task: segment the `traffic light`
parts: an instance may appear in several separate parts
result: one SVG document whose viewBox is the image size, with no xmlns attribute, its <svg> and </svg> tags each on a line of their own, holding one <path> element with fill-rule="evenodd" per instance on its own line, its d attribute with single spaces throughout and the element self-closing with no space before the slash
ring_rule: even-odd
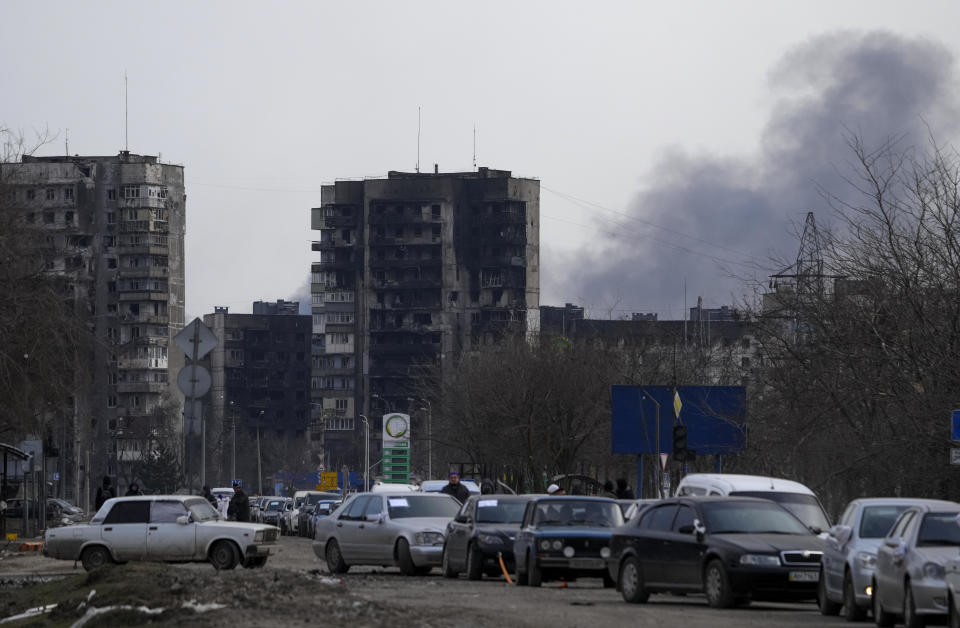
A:
<svg viewBox="0 0 960 628">
<path fill-rule="evenodd" d="M 675 461 L 682 462 L 686 460 L 688 452 L 687 447 L 687 427 L 684 425 L 675 425 L 673 428 L 673 454 Z"/>
</svg>

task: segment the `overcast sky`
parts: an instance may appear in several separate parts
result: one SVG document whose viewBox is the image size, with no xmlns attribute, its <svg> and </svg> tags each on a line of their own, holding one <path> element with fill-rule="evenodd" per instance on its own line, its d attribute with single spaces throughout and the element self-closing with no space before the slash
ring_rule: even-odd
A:
<svg viewBox="0 0 960 628">
<path fill-rule="evenodd" d="M 417 157 L 417 108 L 422 106 L 421 167 L 450 171 L 471 169 L 475 125 L 479 163 L 541 180 L 541 304 L 579 303 L 599 317 L 655 310 L 663 318 L 680 318 L 699 295 L 709 307 L 738 303 L 746 287 L 732 276 L 764 276 L 771 256 L 796 257 L 791 231 L 807 212 L 824 210 L 816 186 L 836 186 L 836 164 L 844 162 L 843 129 L 855 129 L 871 141 L 904 134 L 910 143 L 931 129 L 943 143 L 956 139 L 959 2 L 806 1 L 802 2 L 417 2 L 16 2 L 0 2 L 0 124 L 26 131 L 47 127 L 60 135 L 39 154 L 63 154 L 67 128 L 71 154 L 114 155 L 124 145 L 124 71 L 129 77 L 129 150 L 184 165 L 187 184 L 187 319 L 228 304 L 233 312 L 250 312 L 252 300 L 303 298 L 311 260 L 310 208 L 319 205 L 320 184 L 414 168 Z"/>
</svg>

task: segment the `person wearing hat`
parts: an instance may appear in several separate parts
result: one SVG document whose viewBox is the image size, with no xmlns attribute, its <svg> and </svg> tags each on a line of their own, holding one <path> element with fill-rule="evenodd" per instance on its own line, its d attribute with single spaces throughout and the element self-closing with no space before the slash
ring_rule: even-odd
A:
<svg viewBox="0 0 960 628">
<path fill-rule="evenodd" d="M 459 501 L 461 504 L 466 502 L 469 497 L 469 491 L 459 480 L 459 473 L 456 471 L 450 471 L 448 475 L 448 484 L 441 489 L 441 492 L 450 495 Z"/>
<path fill-rule="evenodd" d="M 248 497 L 243 491 L 240 483 L 234 482 L 233 484 L 234 494 L 229 503 L 227 514 L 229 519 L 242 522 L 249 522 L 250 518 L 250 506 Z"/>
<path fill-rule="evenodd" d="M 562 495 L 566 495 L 566 491 L 558 485 L 552 482 L 547 488 L 547 494 L 557 496 Z"/>
</svg>

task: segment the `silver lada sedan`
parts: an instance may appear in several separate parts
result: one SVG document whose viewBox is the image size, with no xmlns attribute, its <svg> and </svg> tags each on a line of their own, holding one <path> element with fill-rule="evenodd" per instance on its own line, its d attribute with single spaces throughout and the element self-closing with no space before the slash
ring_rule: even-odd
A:
<svg viewBox="0 0 960 628">
<path fill-rule="evenodd" d="M 164 562 L 200 562 L 209 560 L 217 569 L 231 569 L 241 564 L 245 567 L 261 567 L 275 550 L 279 530 L 275 526 L 222 520 L 216 510 L 203 497 L 172 495 L 115 498 L 107 500 L 88 524 L 47 529 L 42 552 L 52 558 L 81 561 L 88 572 L 110 562 L 123 562 L 136 560 Z"/>
<path fill-rule="evenodd" d="M 333 514 L 318 521 L 315 530 L 313 549 L 318 558 L 324 559 L 330 573 L 344 573 L 353 565 L 398 566 L 405 575 L 422 575 L 441 564 L 445 528 L 460 510 L 460 503 L 449 495 L 436 493 L 359 493 L 352 496 Z"/>
</svg>

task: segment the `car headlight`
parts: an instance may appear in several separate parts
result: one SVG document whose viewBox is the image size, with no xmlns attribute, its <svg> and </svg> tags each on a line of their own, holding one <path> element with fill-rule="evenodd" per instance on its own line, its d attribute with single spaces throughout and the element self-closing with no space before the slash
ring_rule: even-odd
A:
<svg viewBox="0 0 960 628">
<path fill-rule="evenodd" d="M 606 558 L 610 557 L 611 553 L 611 551 L 609 547 L 602 547 L 600 551 L 600 555 L 602 558 Z"/>
<path fill-rule="evenodd" d="M 543 551 L 548 551 L 550 548 L 550 541 L 545 539 L 540 541 L 539 546 L 542 552 Z"/>
<path fill-rule="evenodd" d="M 254 542 L 257 543 L 262 543 L 264 540 L 264 530 L 260 530 L 255 533 L 254 538 Z"/>
<path fill-rule="evenodd" d="M 479 534 L 478 538 L 481 543 L 489 545 L 503 545 L 504 541 L 502 537 L 495 535 L 483 534 Z"/>
<path fill-rule="evenodd" d="M 861 551 L 856 554 L 857 562 L 861 568 L 868 569 L 875 569 L 876 565 L 876 553 L 865 551 Z"/>
<path fill-rule="evenodd" d="M 755 554 L 745 554 L 740 557 L 740 564 L 744 565 L 770 567 L 776 567 L 780 566 L 780 561 L 779 557 L 771 555 Z"/>
<path fill-rule="evenodd" d="M 573 558 L 575 554 L 575 549 L 571 546 L 567 546 L 563 548 L 563 555 L 567 558 Z"/>
<path fill-rule="evenodd" d="M 561 540 L 557 539 L 552 542 L 551 546 L 554 551 L 560 551 L 563 547 L 563 543 Z"/>
<path fill-rule="evenodd" d="M 940 564 L 932 562 L 929 562 L 923 565 L 923 575 L 928 578 L 935 579 L 943 579 L 945 576 L 944 566 Z"/>
<path fill-rule="evenodd" d="M 414 541 L 416 545 L 435 545 L 442 544 L 444 539 L 442 533 L 436 532 L 419 532 L 414 534 Z"/>
</svg>

